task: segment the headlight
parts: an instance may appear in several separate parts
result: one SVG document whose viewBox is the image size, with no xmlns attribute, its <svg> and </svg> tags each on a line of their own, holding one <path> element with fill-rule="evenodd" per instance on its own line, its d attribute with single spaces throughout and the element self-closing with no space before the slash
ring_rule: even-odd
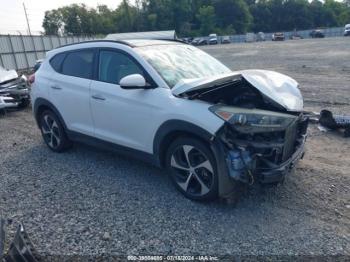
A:
<svg viewBox="0 0 350 262">
<path fill-rule="evenodd" d="M 232 124 L 235 129 L 240 132 L 245 133 L 269 132 L 276 131 L 281 131 L 287 128 L 291 123 L 295 121 L 297 117 L 293 115 L 286 114 L 275 112 L 263 110 L 255 109 L 249 109 L 233 107 L 223 106 L 212 106 L 210 109 L 212 112 L 222 119 Z"/>
</svg>

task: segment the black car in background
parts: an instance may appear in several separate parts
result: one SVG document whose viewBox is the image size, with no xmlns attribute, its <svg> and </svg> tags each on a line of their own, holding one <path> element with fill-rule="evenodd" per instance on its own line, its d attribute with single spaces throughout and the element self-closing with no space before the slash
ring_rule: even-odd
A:
<svg viewBox="0 0 350 262">
<path fill-rule="evenodd" d="M 325 36 L 324 32 L 322 31 L 324 30 L 316 29 L 314 31 L 313 29 L 310 33 L 310 37 L 313 38 L 324 38 Z"/>
<path fill-rule="evenodd" d="M 190 43 L 195 46 L 207 45 L 208 43 L 206 39 L 204 38 L 196 38 Z"/>
</svg>

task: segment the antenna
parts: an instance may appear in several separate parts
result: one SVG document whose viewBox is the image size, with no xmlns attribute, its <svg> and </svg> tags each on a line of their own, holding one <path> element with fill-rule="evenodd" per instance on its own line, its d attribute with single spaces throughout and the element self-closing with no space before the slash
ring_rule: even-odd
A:
<svg viewBox="0 0 350 262">
<path fill-rule="evenodd" d="M 23 1 L 23 6 L 25 15 L 28 28 L 29 35 L 31 35 L 31 32 L 29 22 L 26 8 L 24 3 Z"/>
</svg>

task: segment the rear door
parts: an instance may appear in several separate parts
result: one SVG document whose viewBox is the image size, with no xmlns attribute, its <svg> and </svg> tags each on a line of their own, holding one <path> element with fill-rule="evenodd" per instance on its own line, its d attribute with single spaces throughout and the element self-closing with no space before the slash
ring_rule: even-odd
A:
<svg viewBox="0 0 350 262">
<path fill-rule="evenodd" d="M 90 87 L 93 74 L 93 66 L 95 55 L 95 49 L 80 49 L 78 50 L 70 51 L 64 54 L 61 64 L 57 65 L 53 74 L 50 86 L 50 100 L 58 110 L 62 116 L 69 130 L 92 136 L 93 134 L 93 126 L 89 103 L 90 95 Z"/>
</svg>

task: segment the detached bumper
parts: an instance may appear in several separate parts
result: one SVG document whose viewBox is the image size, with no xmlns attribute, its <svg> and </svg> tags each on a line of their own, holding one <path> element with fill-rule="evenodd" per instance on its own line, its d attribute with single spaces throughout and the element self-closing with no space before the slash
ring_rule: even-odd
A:
<svg viewBox="0 0 350 262">
<path fill-rule="evenodd" d="M 256 175 L 259 181 L 266 184 L 271 183 L 278 182 L 282 181 L 287 174 L 291 172 L 291 171 L 295 166 L 299 160 L 303 158 L 305 151 L 305 147 L 306 135 L 304 135 L 303 140 L 301 144 L 294 154 L 287 160 L 280 165 L 276 167 L 259 171 Z"/>
</svg>

